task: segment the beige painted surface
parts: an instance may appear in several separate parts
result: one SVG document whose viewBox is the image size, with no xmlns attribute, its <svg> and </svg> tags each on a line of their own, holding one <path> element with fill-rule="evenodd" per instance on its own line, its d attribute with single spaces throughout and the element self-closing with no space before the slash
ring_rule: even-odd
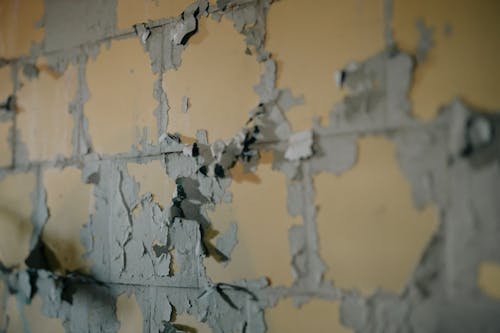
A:
<svg viewBox="0 0 500 333">
<path fill-rule="evenodd" d="M 191 329 L 191 333 L 192 332 L 199 333 L 212 333 L 212 331 L 208 325 L 204 323 L 200 322 L 194 317 L 184 313 L 184 314 L 175 316 L 175 320 L 174 323 L 180 328 L 185 328 L 187 332 L 190 332 L 188 329 Z M 195 331 L 192 330 L 194 329 Z"/>
<path fill-rule="evenodd" d="M 199 26 L 199 32 L 190 39 L 189 45 L 182 54 L 182 64 L 178 70 L 167 71 L 164 76 L 164 86 L 170 106 L 168 131 L 172 133 L 177 132 L 188 137 L 194 137 L 197 129 L 207 129 L 209 141 L 213 142 L 217 139 L 227 139 L 234 136 L 244 125 L 249 117 L 247 113 L 258 104 L 258 97 L 253 91 L 253 87 L 259 80 L 260 68 L 254 57 L 244 53 L 246 46 L 243 36 L 235 31 L 230 21 L 223 19 L 218 23 L 211 19 L 201 18 Z M 181 108 L 183 95 L 189 98 L 190 106 L 187 113 L 182 113 Z"/>
<path fill-rule="evenodd" d="M 85 184 L 81 181 L 81 171 L 75 168 L 66 168 L 62 170 L 55 169 L 46 171 L 44 175 L 44 182 L 47 194 L 47 204 L 50 210 L 50 216 L 43 232 L 42 238 L 55 254 L 62 269 L 71 271 L 78 270 L 87 272 L 90 265 L 82 256 L 86 251 L 80 241 L 80 231 L 83 225 L 89 222 L 91 185 Z"/>
<path fill-rule="evenodd" d="M 32 205 L 30 194 L 35 187 L 35 176 L 31 173 L 17 173 L 19 174 L 9 175 L 0 181 L 0 259 L 7 267 L 12 266 L 23 267 L 25 259 L 29 252 L 29 245 L 32 229 L 32 225 L 30 219 L 31 215 Z"/>
<path fill-rule="evenodd" d="M 27 146 L 29 156 L 31 160 L 53 160 L 57 155 L 70 156 L 72 151 L 71 141 L 73 125 L 73 120 L 68 108 L 70 102 L 75 98 L 77 83 L 77 74 L 75 66 L 70 66 L 62 75 L 58 75 L 46 67 L 41 61 L 39 65 L 42 69 L 37 80 L 30 80 L 21 75 L 23 85 L 17 94 L 18 102 L 18 126 L 21 141 Z"/>
<path fill-rule="evenodd" d="M 12 160 L 12 151 L 9 142 L 9 137 L 10 131 L 12 127 L 12 122 L 10 121 L 6 121 L 8 122 L 1 122 L 0 125 L 0 166 L 7 166 L 11 164 Z"/>
<path fill-rule="evenodd" d="M 318 231 L 320 235 L 320 252 L 329 267 L 326 277 L 333 280 L 336 286 L 343 288 L 356 288 L 367 294 L 379 287 L 400 293 L 437 225 L 437 219 L 430 206 L 420 213 L 413 208 L 409 185 L 401 173 L 394 156 L 394 145 L 385 138 L 359 139 L 359 154 L 356 166 L 339 177 L 332 174 L 323 173 L 315 177 L 315 187 L 317 192 L 318 216 Z"/>
<path fill-rule="evenodd" d="M 487 295 L 494 298 L 500 299 L 500 264 L 493 262 L 484 262 L 479 265 L 478 276 L 478 285 L 481 290 Z"/>
<path fill-rule="evenodd" d="M 340 100 L 344 92 L 335 85 L 334 73 L 353 61 L 361 61 L 381 50 L 383 46 L 382 0 L 360 1 L 342 0 L 338 1 L 320 0 L 312 2 L 300 0 L 284 0 L 272 5 L 269 14 L 266 46 L 278 62 L 278 87 L 283 88 L 290 88 L 295 94 L 304 96 L 305 104 L 291 109 L 287 115 L 295 131 L 311 128 L 313 117 L 321 117 L 323 123 L 328 124 L 328 115 L 334 104 Z"/>
<path fill-rule="evenodd" d="M 113 153 L 129 151 L 132 145 L 138 142 L 142 135 L 144 127 L 148 130 L 148 137 L 156 143 L 156 120 L 153 113 L 157 103 L 153 96 L 153 83 L 155 78 L 150 69 L 149 58 L 139 41 L 135 38 L 111 42 L 110 48 L 103 47 L 95 60 L 91 60 L 87 67 L 87 81 L 91 96 L 90 100 L 85 105 L 85 110 L 89 123 L 89 132 L 96 151 L 102 153 Z"/>
<path fill-rule="evenodd" d="M 28 326 L 29 332 L 34 333 L 44 333 L 48 332 L 53 333 L 64 333 L 65 331 L 60 320 L 58 319 L 46 317 L 41 313 L 42 305 L 42 301 L 38 295 L 33 298 L 30 305 L 24 305 L 23 310 Z M 7 314 L 9 317 L 9 325 L 7 333 L 16 333 L 25 332 L 23 329 L 23 323 L 21 315 L 20 316 L 18 301 L 14 295 L 8 298 L 7 309 Z"/>
<path fill-rule="evenodd" d="M 12 125 L 11 121 L 0 122 L 0 166 L 5 166 L 10 164 L 12 158 L 11 149 L 8 143 L 8 139 L 9 131 Z M 12 92 L 13 87 L 10 79 L 11 75 L 10 69 L 8 66 L 0 68 L 0 102 L 4 102 Z"/>
<path fill-rule="evenodd" d="M 11 72 L 10 68 L 6 66 L 7 67 L 4 67 L 0 68 L 0 101 L 4 101 L 12 92 L 13 88 L 13 85 L 10 79 L 11 77 Z"/>
<path fill-rule="evenodd" d="M 43 15 L 43 0 L 37 0 L 22 1 L 16 0 L 2 0 L 0 3 L 0 53 L 2 57 L 11 58 L 24 55 L 28 53 L 33 42 L 38 42 L 42 40 L 43 36 L 43 29 L 35 27 Z"/>
<path fill-rule="evenodd" d="M 118 333 L 135 333 L 142 332 L 143 324 L 143 317 L 139 306 L 137 303 L 134 295 L 122 294 L 117 299 L 117 318 L 120 322 L 120 328 Z"/>
<path fill-rule="evenodd" d="M 122 294 L 117 298 L 117 317 L 120 322 L 120 328 L 118 333 L 135 333 L 142 332 L 143 317 L 139 306 L 134 295 Z M 196 320 L 197 319 L 185 313 L 181 315 L 175 315 L 173 314 L 171 319 L 173 323 L 182 327 L 191 329 L 190 332 L 195 329 L 195 333 L 212 333 L 211 329 L 207 325 Z"/>
<path fill-rule="evenodd" d="M 205 260 L 207 275 L 215 281 L 229 282 L 240 279 L 258 278 L 262 276 L 268 277 L 273 286 L 291 285 L 292 280 L 288 240 L 288 229 L 295 223 L 300 223 L 300 220 L 289 216 L 286 209 L 286 179 L 284 175 L 276 171 L 271 170 L 270 164 L 264 163 L 259 165 L 258 171 L 252 175 L 236 175 L 234 171 L 232 177 L 236 177 L 230 189 L 233 194 L 233 204 L 221 204 L 209 215 L 214 224 L 214 228 L 223 234 L 230 223 L 237 222 L 238 228 L 237 237 L 239 242 L 231 255 L 232 260 L 225 267 L 210 257 Z M 269 160 L 265 156 L 263 160 Z"/>
<path fill-rule="evenodd" d="M 422 66 L 417 69 L 411 94 L 415 115 L 423 119 L 431 119 L 436 115 L 438 108 L 456 96 L 460 96 L 468 102 L 480 107 L 500 110 L 500 95 L 497 90 L 500 85 L 500 68 L 497 63 L 500 58 L 500 45 L 499 41 L 500 21 L 497 16 L 500 11 L 500 2 L 495 0 L 476 1 L 460 0 L 426 0 L 420 1 L 394 0 L 394 25 L 395 39 L 402 48 L 408 50 L 414 50 L 419 36 L 415 26 L 416 18 L 423 17 L 427 25 L 435 27 L 435 47 L 429 52 L 428 59 Z M 446 36 L 444 29 L 448 23 L 451 28 L 451 35 Z"/>
<path fill-rule="evenodd" d="M 269 310 L 265 316 L 268 327 L 268 331 L 272 333 L 285 332 L 320 332 L 343 333 L 348 333 L 353 331 L 344 327 L 340 324 L 339 311 L 339 303 L 317 299 L 307 303 L 299 308 L 295 307 L 291 299 L 286 299 L 279 302 L 276 307 Z"/>
</svg>

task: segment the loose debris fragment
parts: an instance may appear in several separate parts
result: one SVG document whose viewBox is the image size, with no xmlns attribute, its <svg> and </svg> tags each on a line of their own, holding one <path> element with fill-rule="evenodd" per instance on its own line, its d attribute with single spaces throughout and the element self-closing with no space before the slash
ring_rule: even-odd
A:
<svg viewBox="0 0 500 333">
<path fill-rule="evenodd" d="M 285 158 L 291 161 L 308 158 L 313 154 L 312 145 L 313 147 L 313 135 L 312 131 L 309 130 L 301 132 L 295 133 L 289 137 L 289 145 L 285 153 Z"/>
</svg>

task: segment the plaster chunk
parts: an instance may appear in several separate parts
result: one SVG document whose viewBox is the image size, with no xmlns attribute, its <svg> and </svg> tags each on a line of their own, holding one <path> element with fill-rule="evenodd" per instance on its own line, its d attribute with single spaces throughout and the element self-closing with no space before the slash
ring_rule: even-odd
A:
<svg viewBox="0 0 500 333">
<path fill-rule="evenodd" d="M 289 160 L 296 160 L 303 159 L 309 157 L 313 154 L 312 148 L 313 142 L 313 133 L 310 131 L 305 131 L 292 134 L 289 139 L 289 146 L 285 153 L 285 158 Z"/>
<path fill-rule="evenodd" d="M 226 259 L 230 261 L 231 253 L 237 244 L 237 224 L 233 224 L 228 227 L 226 231 L 217 238 L 216 247 Z"/>
</svg>

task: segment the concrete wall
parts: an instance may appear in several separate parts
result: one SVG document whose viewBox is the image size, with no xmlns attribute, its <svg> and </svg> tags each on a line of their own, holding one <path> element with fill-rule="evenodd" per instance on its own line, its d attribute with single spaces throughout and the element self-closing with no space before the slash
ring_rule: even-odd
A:
<svg viewBox="0 0 500 333">
<path fill-rule="evenodd" d="M 0 0 L 0 214 L 0 332 L 301 332 L 499 332 L 500 326 L 500 172 L 498 161 L 500 150 L 500 93 L 498 1 L 410 1 L 198 0 L 89 0 Z"/>
</svg>

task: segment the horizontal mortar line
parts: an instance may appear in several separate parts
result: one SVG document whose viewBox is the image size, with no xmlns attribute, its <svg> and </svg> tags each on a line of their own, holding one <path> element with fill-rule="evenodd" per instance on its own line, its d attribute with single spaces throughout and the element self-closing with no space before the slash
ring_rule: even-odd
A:
<svg viewBox="0 0 500 333">
<path fill-rule="evenodd" d="M 43 57 L 80 50 L 86 46 L 91 46 L 96 44 L 100 44 L 111 41 L 123 39 L 131 37 L 136 36 L 134 28 L 127 28 L 115 34 L 107 36 L 94 40 L 90 41 L 86 41 L 80 44 L 67 48 L 49 50 L 40 52 L 39 54 L 33 55 L 26 55 L 14 58 L 7 59 L 8 63 L 12 62 L 13 63 L 17 62 L 28 61 L 34 58 Z M 159 23 L 150 27 L 150 29 L 154 29 L 165 26 L 169 24 L 173 23 L 173 21 L 168 21 L 163 23 Z"/>
<path fill-rule="evenodd" d="M 320 136 L 329 137 L 341 136 L 356 135 L 365 135 L 369 136 L 387 134 L 391 134 L 400 132 L 413 131 L 420 131 L 424 130 L 422 127 L 428 124 L 424 123 L 416 123 L 414 124 L 402 124 L 399 126 L 392 126 L 375 128 L 371 128 L 364 129 L 360 128 L 348 129 L 344 130 L 340 129 L 334 129 L 330 131 L 332 132 L 322 134 L 318 133 Z M 329 128 L 324 128 L 327 130 Z"/>
<path fill-rule="evenodd" d="M 64 159 L 44 160 L 34 160 L 30 161 L 26 164 L 19 164 L 15 166 L 4 166 L 0 167 L 0 170 L 6 171 L 19 172 L 28 171 L 35 167 L 41 166 L 45 168 L 49 167 L 53 167 L 55 169 L 60 169 L 66 167 L 74 166 L 78 166 L 85 162 L 85 157 L 91 155 L 89 154 L 85 155 L 81 155 L 74 157 L 69 157 Z M 168 151 L 151 154 L 140 154 L 132 156 L 120 156 L 120 154 L 127 154 L 125 153 L 118 153 L 115 155 L 106 155 L 97 160 L 89 161 L 90 162 L 96 162 L 98 163 L 108 161 L 126 161 L 135 160 L 143 158 L 160 158 L 165 156 L 165 155 L 182 153 L 182 151 Z"/>
<path fill-rule="evenodd" d="M 6 171 L 17 172 L 29 171 L 33 168 L 40 166 L 47 168 L 53 167 L 55 169 L 63 168 L 66 167 L 78 166 L 85 162 L 84 159 L 86 155 L 81 155 L 76 157 L 72 157 L 61 160 L 62 159 L 46 160 L 34 160 L 30 161 L 26 164 L 19 164 L 13 167 L 11 166 L 4 166 L 0 167 L 0 170 Z M 88 161 L 99 163 L 109 161 L 131 161 L 150 158 L 152 159 L 164 157 L 171 154 L 182 154 L 181 150 L 177 151 L 170 151 L 148 154 L 126 155 L 128 153 L 119 153 L 112 155 L 105 155 L 94 161 Z M 261 142 L 258 146 L 264 146 L 268 144 L 272 145 L 278 143 L 279 141 L 274 142 L 270 141 L 268 142 Z"/>
<path fill-rule="evenodd" d="M 258 293 L 267 294 L 275 296 L 284 297 L 289 297 L 304 296 L 323 299 L 334 300 L 340 299 L 344 293 L 342 290 L 335 288 L 330 291 L 314 290 L 304 290 L 300 289 L 298 290 L 293 287 L 278 287 L 274 288 L 269 286 L 267 289 L 263 289 L 256 291 Z M 107 285 L 115 286 L 136 287 L 152 288 L 173 289 L 189 290 L 196 291 L 201 291 L 205 289 L 200 286 L 185 286 L 145 284 L 131 283 L 109 282 L 99 281 Z"/>
<path fill-rule="evenodd" d="M 318 135 L 332 140 L 338 137 L 355 135 L 366 136 L 371 136 L 387 134 L 392 134 L 400 132 L 413 131 L 419 131 L 424 130 L 419 126 L 426 125 L 424 124 L 420 124 L 422 125 L 394 127 L 371 129 L 335 130 L 329 133 L 319 133 Z M 27 164 L 21 164 L 13 167 L 11 166 L 6 166 L 0 167 L 0 170 L 16 172 L 28 171 L 33 167 L 37 166 L 59 168 L 58 164 L 62 164 L 64 167 L 69 166 L 78 166 L 84 161 L 84 157 L 89 155 L 80 155 L 80 156 L 68 158 L 61 161 L 57 159 L 51 160 L 35 160 L 31 161 Z M 183 152 L 181 151 L 166 151 L 164 152 L 146 154 L 128 155 L 123 152 L 111 155 L 105 155 L 94 162 L 113 161 L 131 161 L 144 158 L 160 158 L 170 154 L 178 154 Z M 263 141 L 255 143 L 254 146 L 259 147 L 265 147 L 288 142 L 287 140 L 272 140 L 268 141 Z"/>
<path fill-rule="evenodd" d="M 103 156 L 104 157 L 97 161 L 112 161 L 116 160 L 121 161 L 134 160 L 144 158 L 149 158 L 162 157 L 166 155 L 183 153 L 181 149 L 180 151 L 167 151 L 155 153 L 146 154 L 130 155 L 126 155 L 126 152 L 125 154 L 120 156 L 120 154 Z"/>
<path fill-rule="evenodd" d="M 25 61 L 42 56 L 48 56 L 73 51 L 84 48 L 86 46 L 90 46 L 116 40 L 137 36 L 134 27 L 126 28 L 113 34 L 91 41 L 86 41 L 72 47 L 66 48 L 43 51 L 36 55 L 27 55 L 10 58 L 0 58 L 6 60 L 6 65 L 19 62 Z M 133 25 L 145 23 L 150 30 L 161 28 L 175 22 L 179 16 L 175 17 L 170 17 L 156 20 L 152 20 L 148 22 L 139 22 Z M 255 0 L 250 0 L 248 1 L 244 1 L 237 3 L 237 6 L 244 7 L 257 1 Z M 220 12 L 224 10 L 216 8 L 218 9 L 209 10 L 208 15 Z"/>
<path fill-rule="evenodd" d="M 417 131 L 421 131 L 423 130 L 421 126 L 426 124 L 417 124 L 413 126 L 406 125 L 382 128 L 366 129 L 350 129 L 344 130 L 336 129 L 326 133 L 314 133 L 321 137 L 329 138 L 333 139 L 337 137 L 356 135 L 374 136 L 378 135 L 398 133 L 398 132 Z M 273 145 L 283 143 L 287 143 L 289 140 L 269 140 L 271 141 L 259 142 L 252 145 L 255 146 L 262 146 Z M 321 130 L 328 131 L 328 128 L 321 128 Z M 302 131 L 298 131 L 297 133 Z"/>
<path fill-rule="evenodd" d="M 125 286 L 140 287 L 153 288 L 174 289 L 179 289 L 198 290 L 204 289 L 198 286 L 186 286 L 166 285 L 146 284 L 117 282 L 113 282 L 99 281 L 107 285 L 118 286 Z"/>
<path fill-rule="evenodd" d="M 316 296 L 329 299 L 335 299 L 340 298 L 343 292 L 342 289 L 334 288 L 330 291 L 318 290 L 311 290 L 297 289 L 293 287 L 269 287 L 266 289 L 261 289 L 260 292 L 280 295 L 281 293 L 284 297 L 303 296 Z M 131 283 L 107 281 L 98 281 L 107 285 L 127 286 L 140 287 L 153 288 L 176 289 L 201 290 L 204 290 L 204 288 L 200 286 L 186 286 L 172 285 L 150 284 Z M 217 282 L 213 283 L 216 284 Z"/>
<path fill-rule="evenodd" d="M 277 292 L 278 296 L 282 295 L 282 297 L 298 297 L 302 296 L 313 297 L 323 299 L 334 300 L 341 299 L 342 295 L 341 291 L 326 292 L 310 290 L 312 291 L 293 290 L 295 289 L 291 288 L 290 288 L 283 291 L 283 293 Z"/>
</svg>

